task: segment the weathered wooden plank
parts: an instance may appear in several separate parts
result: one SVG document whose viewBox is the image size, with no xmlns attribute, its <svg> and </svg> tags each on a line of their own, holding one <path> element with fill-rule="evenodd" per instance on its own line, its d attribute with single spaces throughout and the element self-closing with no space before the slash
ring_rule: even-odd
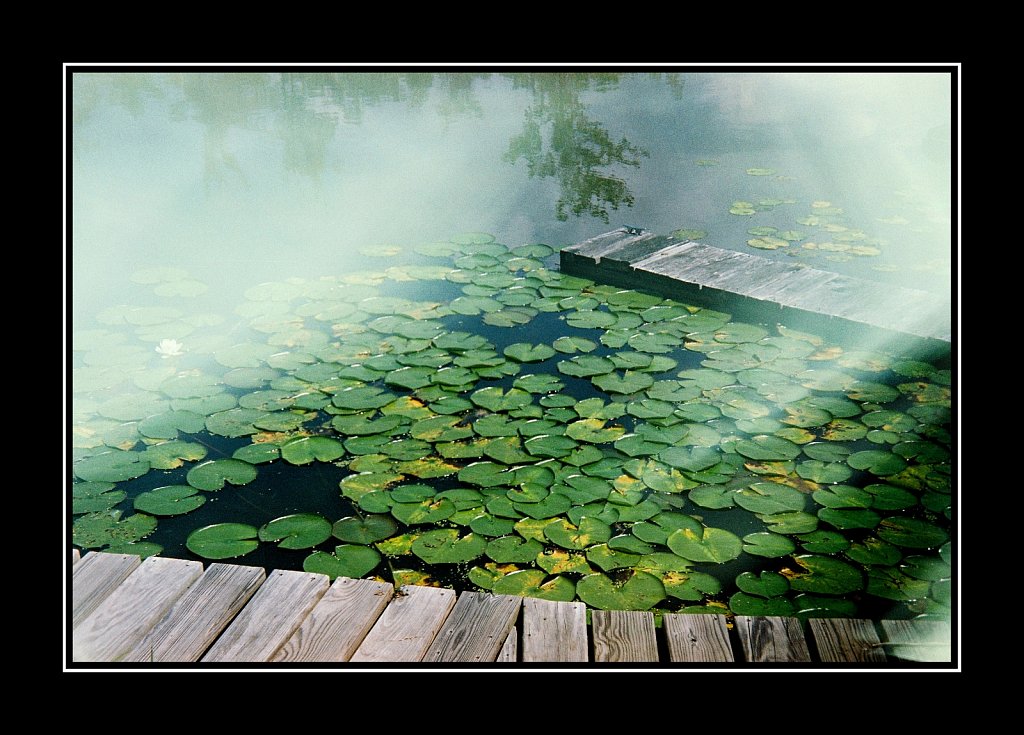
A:
<svg viewBox="0 0 1024 735">
<path fill-rule="evenodd" d="M 141 558 L 137 555 L 91 552 L 82 557 L 81 562 L 74 566 L 72 580 L 72 626 L 77 627 L 82 620 L 96 609 L 141 563 Z"/>
<path fill-rule="evenodd" d="M 255 593 L 266 577 L 264 569 L 258 567 L 212 563 L 202 575 L 175 603 L 167 614 L 122 660 L 129 661 L 180 662 L 196 662 L 201 657 Z"/>
<path fill-rule="evenodd" d="M 500 650 L 496 660 L 498 662 L 512 663 L 517 662 L 518 644 L 518 630 L 513 626 Z"/>
<path fill-rule="evenodd" d="M 317 662 L 346 661 L 350 659 L 387 606 L 394 593 L 394 586 L 369 580 L 338 578 L 287 642 L 271 658 L 275 661 Z"/>
<path fill-rule="evenodd" d="M 365 638 L 351 658 L 352 662 L 412 662 L 421 660 L 456 603 L 456 593 L 452 590 L 418 586 L 403 586 Z"/>
<path fill-rule="evenodd" d="M 72 548 L 72 565 L 77 564 L 80 560 L 80 551 L 76 548 Z"/>
<path fill-rule="evenodd" d="M 821 662 L 883 662 L 887 659 L 881 649 L 878 636 L 871 620 L 859 619 L 821 618 L 810 618 L 809 623 Z"/>
<path fill-rule="evenodd" d="M 678 614 L 670 613 L 663 616 L 663 625 L 667 642 L 670 660 L 676 662 L 731 662 L 735 660 L 729 639 L 725 615 L 701 614 Z"/>
<path fill-rule="evenodd" d="M 463 592 L 459 596 L 455 606 L 422 660 L 433 662 L 471 662 L 494 661 L 514 624 L 520 608 L 522 598 L 516 596 L 469 592 Z"/>
<path fill-rule="evenodd" d="M 588 658 L 588 639 L 586 619 L 586 606 L 582 603 L 548 601 L 537 598 L 523 598 L 523 632 L 522 661 L 527 662 L 586 662 Z"/>
<path fill-rule="evenodd" d="M 607 611 L 593 610 L 592 615 L 594 650 L 594 662 L 657 662 L 659 659 L 653 614 L 645 611 Z"/>
<path fill-rule="evenodd" d="M 154 557 L 147 559 L 89 615 L 83 619 L 73 633 L 73 660 L 87 662 L 119 661 L 131 651 L 159 620 L 164 616 L 174 603 L 201 575 L 203 568 L 200 562 Z"/>
<path fill-rule="evenodd" d="M 942 621 L 914 620 L 882 620 L 882 627 L 885 640 L 881 644 L 888 656 L 910 661 L 927 662 L 952 662 L 952 641 L 950 624 Z"/>
<path fill-rule="evenodd" d="M 690 258 L 703 252 L 702 246 L 693 242 L 685 242 L 672 245 L 631 263 L 631 267 L 637 270 L 656 271 L 662 262 L 668 260 L 683 263 L 688 262 Z"/>
<path fill-rule="evenodd" d="M 740 638 L 746 660 L 752 662 L 806 662 L 812 660 L 798 618 L 786 617 L 736 616 L 734 624 Z"/>
<path fill-rule="evenodd" d="M 275 570 L 201 660 L 205 662 L 267 662 L 292 635 L 330 586 L 329 578 L 325 575 L 286 570 Z"/>
</svg>

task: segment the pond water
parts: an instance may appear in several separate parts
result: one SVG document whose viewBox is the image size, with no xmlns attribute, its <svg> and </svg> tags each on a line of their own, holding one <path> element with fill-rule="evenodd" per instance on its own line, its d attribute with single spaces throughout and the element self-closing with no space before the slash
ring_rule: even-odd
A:
<svg viewBox="0 0 1024 735">
<path fill-rule="evenodd" d="M 557 249 L 624 224 L 908 287 L 951 294 L 951 82 L 947 73 L 307 73 L 74 73 L 71 82 L 71 191 L 68 524 L 75 545 L 422 583 L 582 600 L 594 607 L 774 614 L 950 617 L 956 520 L 950 370 L 865 346 L 844 349 L 773 322 L 742 324 L 721 313 L 559 275 Z"/>
</svg>

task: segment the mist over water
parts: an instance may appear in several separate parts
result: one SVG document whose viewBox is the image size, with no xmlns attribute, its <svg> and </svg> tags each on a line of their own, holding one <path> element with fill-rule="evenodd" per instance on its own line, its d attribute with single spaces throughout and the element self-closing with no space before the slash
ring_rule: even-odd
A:
<svg viewBox="0 0 1024 735">
<path fill-rule="evenodd" d="M 102 305 L 116 303 L 130 273 L 143 266 L 172 265 L 187 268 L 200 280 L 214 279 L 223 295 L 271 277 L 343 273 L 366 262 L 359 249 L 380 244 L 412 245 L 446 239 L 458 231 L 484 231 L 511 245 L 538 241 L 561 247 L 628 223 L 665 235 L 680 227 L 706 230 L 706 243 L 779 258 L 778 252 L 754 251 L 746 244 L 751 226 L 793 227 L 812 201 L 827 201 L 842 209 L 847 222 L 881 243 L 882 255 L 837 263 L 817 256 L 807 264 L 946 293 L 950 292 L 950 78 L 944 73 L 516 74 L 309 74 L 294 73 L 118 73 L 73 75 L 71 101 L 72 245 L 70 262 L 74 325 L 79 326 Z M 753 217 L 729 215 L 730 202 L 769 196 L 797 201 Z M 748 176 L 749 168 L 772 168 L 776 177 Z"/>
</svg>

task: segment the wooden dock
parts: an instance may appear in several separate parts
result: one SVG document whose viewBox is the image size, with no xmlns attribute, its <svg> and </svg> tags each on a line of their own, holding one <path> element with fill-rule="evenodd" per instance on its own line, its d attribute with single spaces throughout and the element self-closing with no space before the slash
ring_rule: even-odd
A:
<svg viewBox="0 0 1024 735">
<path fill-rule="evenodd" d="M 905 349 L 933 357 L 949 356 L 952 330 L 952 311 L 950 299 L 930 292 L 866 280 L 786 262 L 622 227 L 560 250 L 560 268 L 562 272 L 603 283 L 647 291 L 692 304 L 729 312 L 742 320 L 781 322 L 796 328 L 815 330 L 840 343 L 877 346 L 881 342 L 895 342 Z"/>
<path fill-rule="evenodd" d="M 725 615 L 666 613 L 659 628 L 652 612 L 593 610 L 589 615 L 584 604 L 413 586 L 400 588 L 376 581 L 339 578 L 332 583 L 326 575 L 279 570 L 266 574 L 263 568 L 175 559 L 95 552 L 73 557 L 70 613 L 71 669 L 105 661 L 132 664 L 328 664 L 332 663 L 442 665 L 490 662 L 546 665 L 629 664 L 692 666 L 754 664 L 826 665 L 897 667 L 909 660 L 950 665 L 950 626 L 942 622 L 811 619 L 805 629 L 797 618 L 736 617 L 730 626 Z"/>
</svg>

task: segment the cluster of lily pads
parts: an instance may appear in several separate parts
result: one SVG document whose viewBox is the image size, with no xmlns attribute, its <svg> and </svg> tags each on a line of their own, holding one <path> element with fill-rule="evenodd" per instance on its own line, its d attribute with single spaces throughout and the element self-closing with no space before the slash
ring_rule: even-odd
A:
<svg viewBox="0 0 1024 735">
<path fill-rule="evenodd" d="M 192 513 L 214 494 L 256 482 L 262 466 L 278 462 L 304 468 L 328 462 L 345 470 L 338 491 L 351 511 L 336 519 L 313 507 L 254 526 L 231 518 L 191 530 L 186 548 L 203 559 L 241 559 L 264 543 L 298 551 L 297 565 L 333 578 L 375 576 L 397 583 L 429 583 L 441 569 L 462 588 L 584 602 L 593 608 L 819 616 L 860 614 L 866 605 L 901 605 L 915 614 L 947 616 L 950 604 L 951 500 L 950 373 L 930 364 L 874 351 L 849 351 L 781 325 L 736 323 L 727 314 L 561 274 L 547 265 L 554 250 L 538 244 L 509 248 L 480 232 L 414 248 L 416 256 L 382 270 L 260 284 L 247 290 L 233 317 L 163 307 L 120 305 L 97 315 L 102 327 L 75 332 L 72 511 L 75 546 L 149 555 L 163 550 L 145 540 L 162 518 Z M 202 294 L 203 285 L 178 269 L 149 269 L 133 279 L 177 298 Z M 209 457 L 211 435 L 240 443 L 230 456 Z M 132 484 L 153 471 L 173 480 L 141 492 Z"/>
</svg>

